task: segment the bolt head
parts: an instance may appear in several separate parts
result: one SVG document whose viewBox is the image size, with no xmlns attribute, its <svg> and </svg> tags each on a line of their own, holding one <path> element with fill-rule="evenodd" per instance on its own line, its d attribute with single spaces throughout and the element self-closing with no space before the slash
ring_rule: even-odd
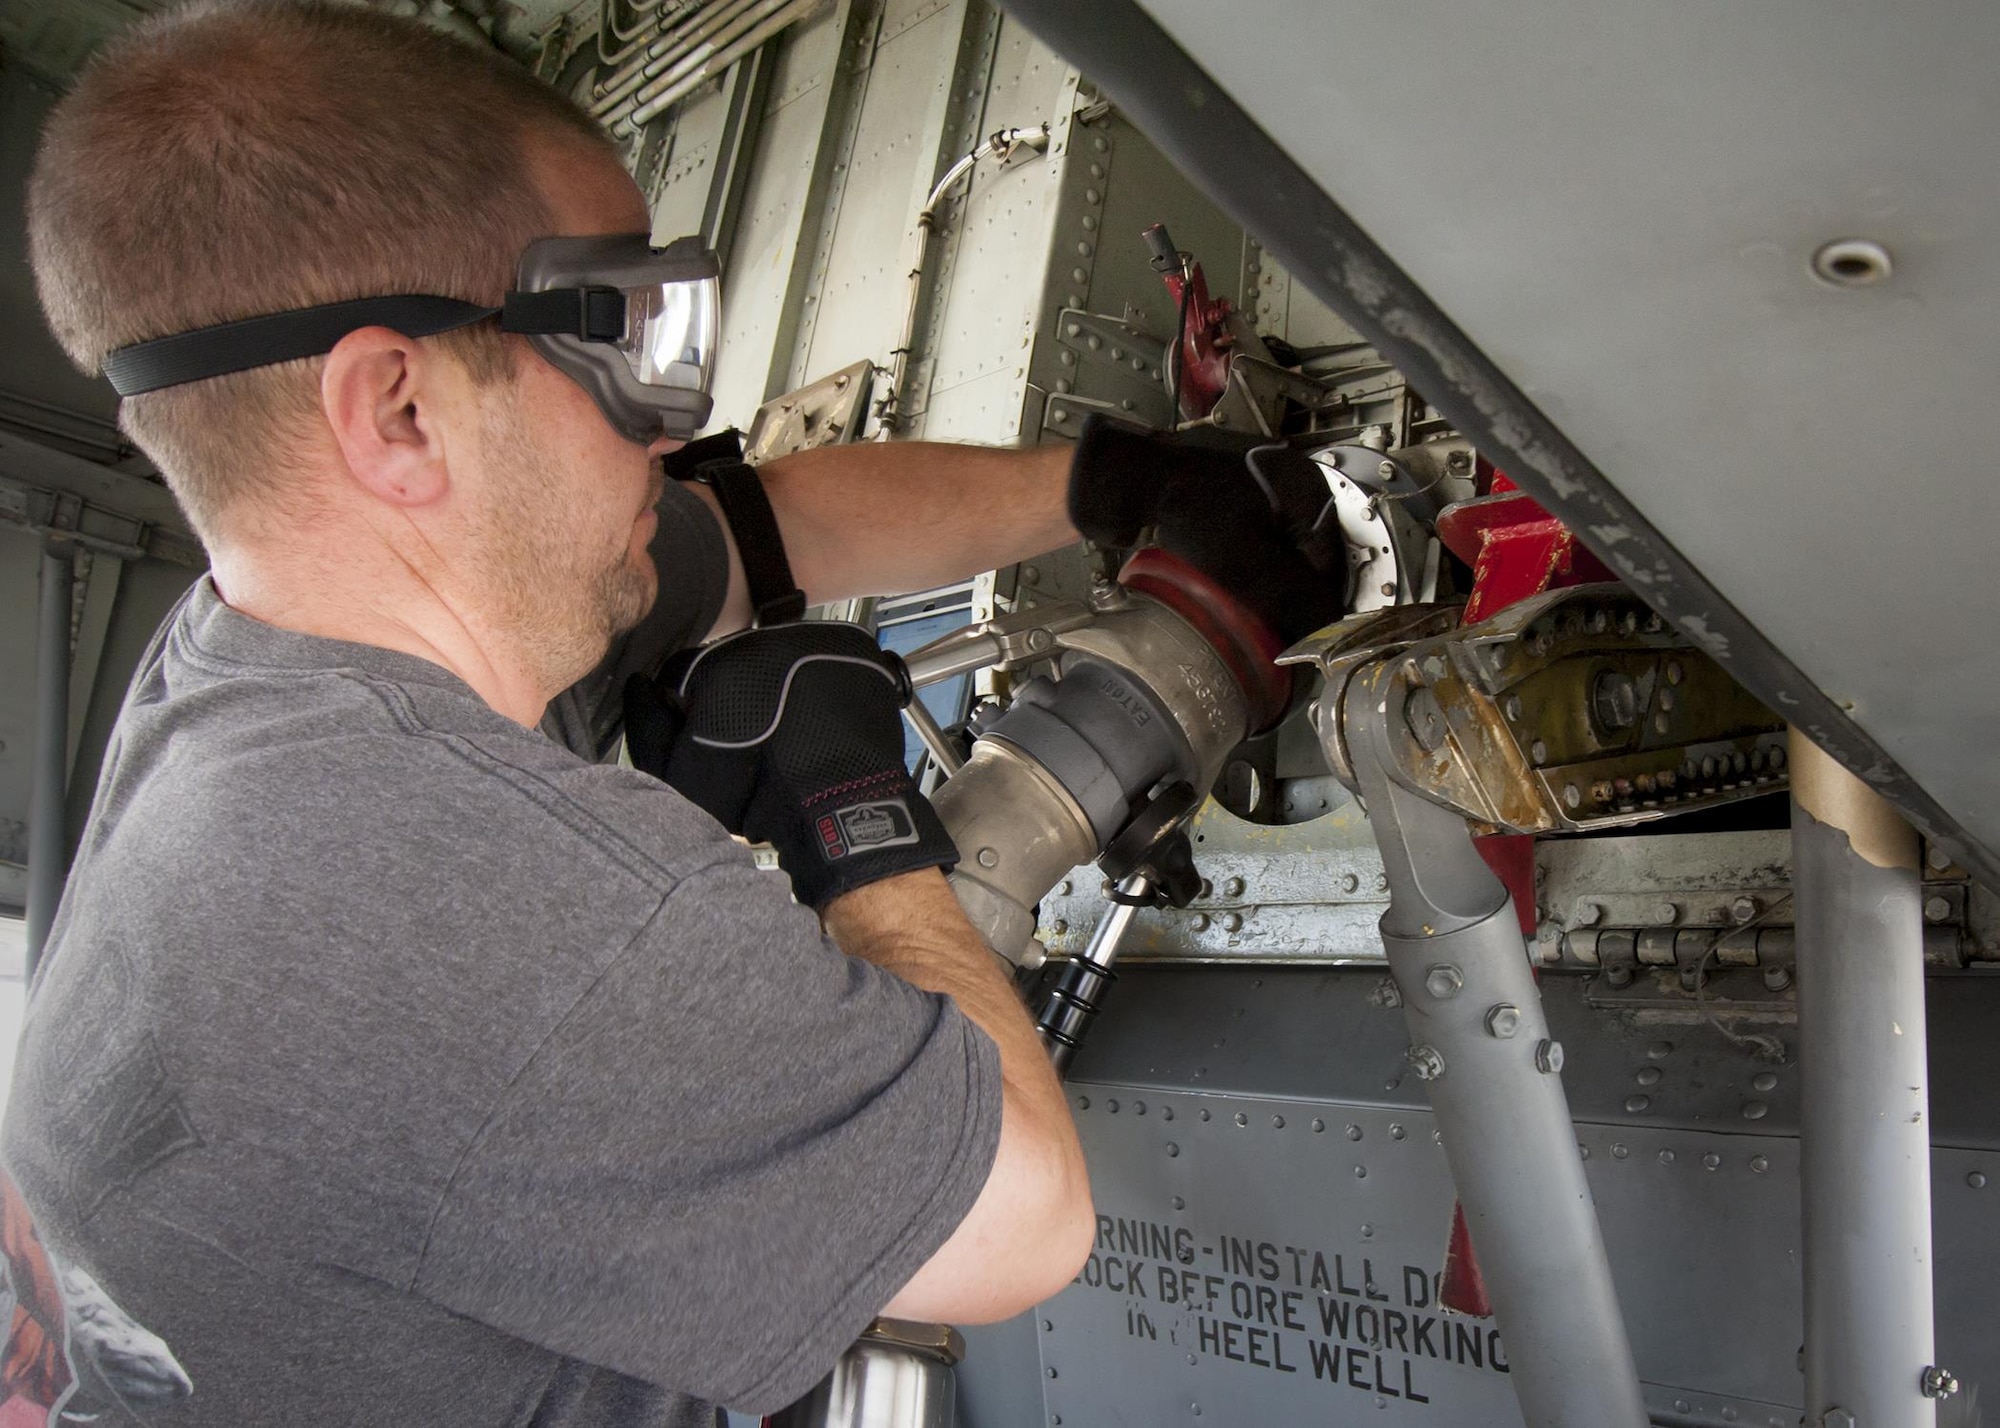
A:
<svg viewBox="0 0 2000 1428">
<path fill-rule="evenodd" d="M 1927 1398 L 1940 1399 L 1949 1397 L 1959 1392 L 1960 1382 L 1949 1370 L 1933 1365 L 1924 1370 L 1921 1381 L 1922 1391 Z"/>
<path fill-rule="evenodd" d="M 1226 897 L 1238 897 L 1245 891 L 1245 884 L 1243 879 L 1239 877 L 1231 877 L 1224 881 L 1223 892 Z"/>
<path fill-rule="evenodd" d="M 1761 909 L 1757 899 L 1749 896 L 1735 898 L 1730 907 L 1731 918 L 1738 924 L 1747 923 L 1755 919 Z"/>
<path fill-rule="evenodd" d="M 1782 991 L 1791 986 L 1793 978 L 1791 970 L 1783 966 L 1773 966 L 1763 969 L 1763 981 L 1767 988 L 1773 991 Z"/>
<path fill-rule="evenodd" d="M 1951 913 L 1951 905 L 1948 899 L 1940 895 L 1929 897 L 1924 903 L 1923 914 L 1926 921 L 1933 923 L 1940 923 L 1948 919 Z"/>
<path fill-rule="evenodd" d="M 976 855 L 976 859 L 980 866 L 991 869 L 996 866 L 999 859 L 997 852 L 990 847 L 979 849 Z"/>
<path fill-rule="evenodd" d="M 1427 970 L 1425 988 L 1433 996 L 1441 999 L 1453 997 L 1463 988 L 1465 978 L 1458 967 L 1447 964 L 1437 964 Z"/>
<path fill-rule="evenodd" d="M 1544 1039 L 1537 1046 L 1534 1059 L 1537 1070 L 1543 1074 L 1559 1074 L 1563 1067 L 1565 1058 L 1563 1048 L 1559 1042 L 1551 1039 Z"/>
<path fill-rule="evenodd" d="M 1438 1079 L 1444 1074 L 1444 1060 L 1436 1049 L 1427 1045 L 1411 1047 L 1407 1059 L 1413 1073 L 1419 1079 L 1427 1082 Z"/>
<path fill-rule="evenodd" d="M 1393 462 L 1385 460 L 1378 464 L 1377 471 L 1378 476 L 1385 481 L 1394 479 L 1397 474 L 1397 468 Z"/>
<path fill-rule="evenodd" d="M 1243 919 L 1240 914 L 1232 912 L 1225 915 L 1221 924 L 1225 931 L 1232 933 L 1239 931 L 1243 924 Z"/>
<path fill-rule="evenodd" d="M 1490 1035 L 1499 1039 L 1510 1039 L 1517 1034 L 1521 1019 L 1520 1009 L 1513 1004 L 1499 1003 L 1490 1008 L 1486 1017 L 1486 1026 Z"/>
</svg>

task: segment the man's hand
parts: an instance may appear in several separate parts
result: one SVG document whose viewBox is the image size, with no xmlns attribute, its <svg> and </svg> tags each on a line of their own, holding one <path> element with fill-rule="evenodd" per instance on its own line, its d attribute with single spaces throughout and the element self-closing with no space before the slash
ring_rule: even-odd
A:
<svg viewBox="0 0 2000 1428">
<path fill-rule="evenodd" d="M 1149 433 L 1093 415 L 1085 424 L 1072 458 L 1068 496 L 1069 515 L 1083 536 L 1106 546 L 1129 547 L 1150 527 L 1159 546 L 1209 574 L 1267 623 L 1289 645 L 1344 614 L 1348 558 L 1333 513 L 1331 491 L 1316 465 L 1284 446 L 1210 432 Z"/>
<path fill-rule="evenodd" d="M 741 633 L 671 660 L 656 683 L 634 678 L 625 690 L 628 743 L 635 765 L 670 784 L 736 834 L 773 845 L 800 901 L 818 909 L 845 892 L 900 873 L 955 864 L 958 851 L 931 806 L 917 791 L 904 766 L 900 709 L 910 696 L 906 674 L 866 631 L 852 624 L 808 621 Z"/>
</svg>

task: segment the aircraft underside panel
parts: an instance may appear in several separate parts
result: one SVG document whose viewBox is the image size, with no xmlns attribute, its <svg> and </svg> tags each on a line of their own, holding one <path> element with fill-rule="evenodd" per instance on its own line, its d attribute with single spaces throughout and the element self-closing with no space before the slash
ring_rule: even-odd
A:
<svg viewBox="0 0 2000 1428">
<path fill-rule="evenodd" d="M 1452 1187 L 1420 1082 L 1408 1073 L 1403 1015 L 1384 1000 L 1380 969 L 1176 967 L 1129 971 L 1070 1077 L 1070 1095 L 1089 1157 L 1099 1220 L 1098 1244 L 1077 1282 L 1026 1321 L 971 1333 L 960 1406 L 971 1428 L 1034 1422 L 1075 1425 L 1428 1424 L 1499 1428 L 1520 1423 L 1506 1349 L 1491 1321 L 1444 1312 L 1437 1302 L 1452 1220 Z M 1565 1073 L 1583 1159 L 1655 1423 L 1792 1428 L 1802 1411 L 1796 1029 L 1780 1020 L 1722 1022 L 1697 1009 L 1611 1011 L 1576 977 L 1544 979 L 1548 1018 L 1569 1055 Z M 1976 1385 L 2000 1380 L 2000 1131 L 1981 1104 L 1999 1066 L 1989 1039 L 1973 1034 L 2000 1012 L 2000 981 L 1969 974 L 1932 980 L 1934 1197 L 1939 1355 L 1971 1388 L 1939 1421 L 1975 1423 Z M 1039 1419 L 1024 1416 L 1022 1385 L 1039 1387 Z"/>
</svg>

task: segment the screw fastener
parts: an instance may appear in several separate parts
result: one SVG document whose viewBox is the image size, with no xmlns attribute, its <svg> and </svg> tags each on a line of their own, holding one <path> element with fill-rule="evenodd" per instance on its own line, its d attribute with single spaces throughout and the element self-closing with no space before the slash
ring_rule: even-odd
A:
<svg viewBox="0 0 2000 1428">
<path fill-rule="evenodd" d="M 1925 1397 L 1933 1399 L 1944 1399 L 1956 1394 L 1960 1388 L 1960 1381 L 1949 1370 L 1933 1365 L 1924 1370 L 1921 1379 L 1921 1388 Z"/>
<path fill-rule="evenodd" d="M 1513 1004 L 1501 1003 L 1489 1008 L 1485 1023 L 1489 1034 L 1498 1039 L 1510 1039 L 1516 1035 L 1521 1021 L 1521 1010 Z"/>
<path fill-rule="evenodd" d="M 1444 1060 L 1436 1049 L 1427 1045 L 1413 1046 L 1406 1057 L 1413 1072 L 1419 1079 L 1427 1082 L 1438 1079 L 1444 1074 Z"/>
<path fill-rule="evenodd" d="M 1543 1074 L 1560 1074 L 1564 1064 L 1564 1052 L 1560 1042 L 1550 1039 L 1544 1039 L 1537 1045 L 1534 1055 L 1534 1059 L 1537 1070 Z"/>
<path fill-rule="evenodd" d="M 1428 969 L 1426 977 L 1426 989 L 1434 998 L 1445 999 L 1454 996 L 1463 988 L 1465 978 L 1458 967 L 1448 964 L 1437 964 Z"/>
</svg>

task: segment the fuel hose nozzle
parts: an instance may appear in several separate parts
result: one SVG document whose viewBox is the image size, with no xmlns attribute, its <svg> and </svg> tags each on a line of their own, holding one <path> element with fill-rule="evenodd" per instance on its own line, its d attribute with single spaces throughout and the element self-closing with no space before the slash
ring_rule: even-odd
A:
<svg viewBox="0 0 2000 1428">
<path fill-rule="evenodd" d="M 1291 699 L 1291 673 L 1271 662 L 1281 649 L 1274 633 L 1199 570 L 1156 548 L 1134 553 L 1113 585 L 1094 596 L 1089 617 L 1057 635 L 1056 676 L 1038 675 L 1020 688 L 1008 709 L 976 740 L 963 767 L 940 787 L 932 800 L 961 853 L 951 882 L 969 918 L 998 953 L 1020 964 L 1033 959 L 1036 904 L 1065 873 L 1098 857 L 1165 786 L 1184 782 L 1202 796 L 1211 788 L 1232 748 L 1281 718 Z"/>
</svg>

